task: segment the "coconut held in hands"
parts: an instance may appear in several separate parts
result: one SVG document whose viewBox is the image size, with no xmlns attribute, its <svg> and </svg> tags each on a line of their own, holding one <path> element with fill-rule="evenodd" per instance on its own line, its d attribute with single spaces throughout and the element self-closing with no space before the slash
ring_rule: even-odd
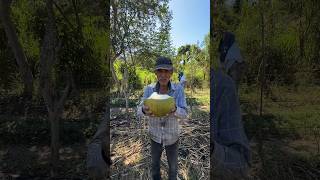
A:
<svg viewBox="0 0 320 180">
<path fill-rule="evenodd" d="M 168 95 L 164 94 L 158 94 L 157 92 L 153 92 L 150 97 L 144 100 L 144 105 L 149 107 L 153 114 L 157 117 L 161 117 L 166 115 L 171 112 L 172 108 L 173 110 L 175 106 L 175 102 L 174 98 Z"/>
</svg>

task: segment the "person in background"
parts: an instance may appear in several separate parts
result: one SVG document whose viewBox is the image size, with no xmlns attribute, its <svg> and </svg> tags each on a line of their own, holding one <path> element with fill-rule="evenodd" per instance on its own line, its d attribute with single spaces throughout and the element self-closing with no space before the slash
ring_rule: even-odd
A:
<svg viewBox="0 0 320 180">
<path fill-rule="evenodd" d="M 185 76 L 183 72 L 180 72 L 178 77 L 179 81 L 179 82 L 184 89 L 186 85 L 186 80 Z"/>
<path fill-rule="evenodd" d="M 240 50 L 235 40 L 235 35 L 229 32 L 225 32 L 219 44 L 219 51 L 220 57 L 219 59 L 220 67 L 215 73 L 212 68 L 210 74 L 210 105 L 210 124 L 211 134 L 210 141 L 211 163 L 213 167 L 211 174 L 213 178 L 211 179 L 218 179 L 222 180 L 227 179 L 247 179 L 250 162 L 250 152 L 249 142 L 245 133 L 243 125 L 238 94 L 237 90 L 242 76 L 243 76 L 245 68 L 245 64 L 241 55 Z"/>
</svg>

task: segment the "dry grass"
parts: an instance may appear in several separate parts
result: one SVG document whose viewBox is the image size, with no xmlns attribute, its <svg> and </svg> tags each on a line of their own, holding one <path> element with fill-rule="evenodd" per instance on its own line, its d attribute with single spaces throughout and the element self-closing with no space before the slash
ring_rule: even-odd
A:
<svg viewBox="0 0 320 180">
<path fill-rule="evenodd" d="M 113 164 L 111 168 L 111 179 L 151 179 L 150 169 L 151 164 L 150 143 L 150 139 L 147 132 L 148 122 L 144 119 L 136 119 L 135 114 L 130 114 L 131 123 L 129 127 L 121 122 L 126 120 L 120 119 L 116 119 L 111 122 L 111 148 Z M 181 131 L 179 145 L 179 153 L 178 162 L 179 166 L 178 173 L 178 178 L 186 180 L 197 179 L 209 179 L 209 115 L 208 111 L 204 112 L 199 109 L 193 112 L 191 117 L 187 120 L 181 121 Z M 161 171 L 162 177 L 166 179 L 168 166 L 165 152 L 164 150 L 161 159 Z"/>
</svg>

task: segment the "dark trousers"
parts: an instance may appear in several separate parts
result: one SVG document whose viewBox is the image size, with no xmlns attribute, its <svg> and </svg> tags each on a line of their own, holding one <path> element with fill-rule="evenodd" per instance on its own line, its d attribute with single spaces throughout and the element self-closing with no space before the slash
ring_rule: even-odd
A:
<svg viewBox="0 0 320 180">
<path fill-rule="evenodd" d="M 177 173 L 178 165 L 177 161 L 178 157 L 178 141 L 173 144 L 168 146 L 165 146 L 166 153 L 169 167 L 169 180 L 176 180 L 177 178 Z M 151 142 L 151 147 L 152 167 L 152 176 L 153 180 L 161 180 L 160 170 L 160 166 L 161 156 L 163 149 L 163 145 L 153 141 L 152 139 Z"/>
</svg>

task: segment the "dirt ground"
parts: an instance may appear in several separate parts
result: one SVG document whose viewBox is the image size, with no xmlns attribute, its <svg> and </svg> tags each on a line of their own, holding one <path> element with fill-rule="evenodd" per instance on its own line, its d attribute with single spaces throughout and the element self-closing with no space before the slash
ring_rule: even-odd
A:
<svg viewBox="0 0 320 180">
<path fill-rule="evenodd" d="M 111 146 L 112 157 L 113 164 L 111 170 L 111 179 L 151 179 L 150 172 L 151 159 L 150 150 L 150 139 L 147 131 L 148 123 L 146 119 L 137 119 L 133 114 L 130 117 L 130 122 L 125 121 L 125 123 L 118 119 L 111 120 L 111 137 L 112 141 Z M 207 108 L 193 107 L 193 114 L 187 119 L 180 121 L 181 129 L 181 133 L 179 143 L 179 150 L 178 165 L 179 163 L 178 175 L 179 179 L 208 179 L 209 175 L 209 119 L 209 115 Z M 168 166 L 164 150 L 161 160 L 161 173 L 163 178 L 166 179 Z"/>
</svg>

